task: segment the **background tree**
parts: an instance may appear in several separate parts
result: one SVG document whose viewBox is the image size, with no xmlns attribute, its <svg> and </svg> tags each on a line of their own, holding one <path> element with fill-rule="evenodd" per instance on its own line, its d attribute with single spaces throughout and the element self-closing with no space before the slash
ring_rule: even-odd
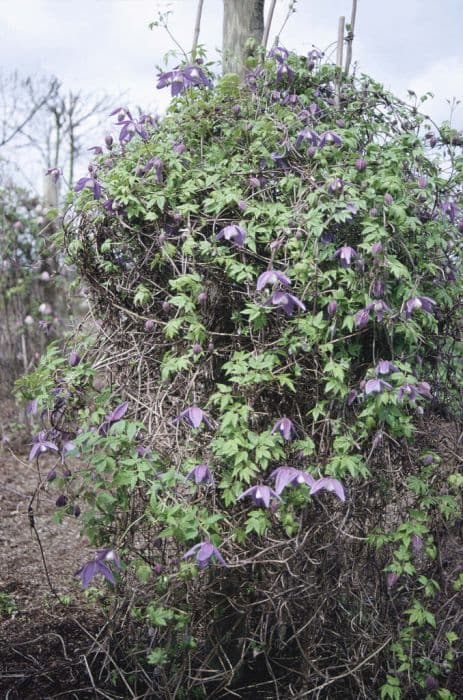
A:
<svg viewBox="0 0 463 700">
<path fill-rule="evenodd" d="M 248 39 L 254 39 L 259 45 L 262 41 L 264 30 L 264 0 L 224 0 L 223 37 L 223 72 L 243 75 L 246 61 L 249 52 Z"/>
</svg>

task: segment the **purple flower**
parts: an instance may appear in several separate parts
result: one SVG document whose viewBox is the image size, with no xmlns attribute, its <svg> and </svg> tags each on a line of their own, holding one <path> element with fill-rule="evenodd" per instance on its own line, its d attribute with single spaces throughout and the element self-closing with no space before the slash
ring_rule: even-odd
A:
<svg viewBox="0 0 463 700">
<path fill-rule="evenodd" d="M 324 477 L 317 480 L 312 486 L 310 491 L 310 495 L 313 495 L 317 493 L 321 490 L 327 490 L 333 492 L 337 495 L 340 500 L 344 502 L 346 500 L 344 488 L 341 482 L 334 478 L 328 477 Z"/>
<path fill-rule="evenodd" d="M 75 367 L 79 365 L 80 361 L 80 357 L 77 352 L 73 351 L 70 354 L 68 362 L 71 367 Z"/>
<path fill-rule="evenodd" d="M 290 286 L 291 282 L 289 278 L 283 273 L 279 271 L 271 269 L 265 272 L 260 275 L 257 281 L 256 288 L 257 291 L 261 291 L 263 289 L 268 285 L 274 285 L 278 283 L 285 287 Z"/>
<path fill-rule="evenodd" d="M 34 441 L 29 455 L 29 460 L 32 460 L 39 455 L 49 450 L 59 452 L 58 446 L 53 442 L 46 440 L 47 435 L 46 431 L 41 431 L 34 437 Z"/>
<path fill-rule="evenodd" d="M 308 52 L 308 60 L 312 62 L 315 61 L 319 60 L 324 56 L 323 52 L 317 49 L 313 49 Z"/>
<path fill-rule="evenodd" d="M 421 537 L 415 534 L 414 534 L 411 539 L 411 543 L 412 549 L 414 553 L 418 553 L 422 550 L 423 546 L 423 541 Z"/>
<path fill-rule="evenodd" d="M 319 137 L 317 133 L 313 130 L 307 127 L 301 130 L 297 135 L 295 146 L 298 148 L 302 145 L 301 144 L 307 141 L 313 146 L 318 146 Z"/>
<path fill-rule="evenodd" d="M 341 178 L 337 178 L 328 185 L 328 193 L 333 194 L 342 192 L 344 188 L 344 182 Z"/>
<path fill-rule="evenodd" d="M 295 296 L 287 292 L 277 291 L 265 302 L 265 305 L 271 305 L 277 308 L 282 309 L 287 316 L 291 316 L 296 307 L 304 311 L 306 310 L 305 305 Z"/>
<path fill-rule="evenodd" d="M 266 508 L 270 508 L 270 502 L 272 498 L 277 498 L 278 500 L 282 500 L 275 491 L 269 487 L 264 485 L 258 485 L 248 489 L 239 496 L 238 496 L 237 500 L 241 500 L 243 498 L 248 497 L 252 498 L 253 501 L 256 506 L 262 506 Z"/>
<path fill-rule="evenodd" d="M 433 398 L 430 389 L 430 385 L 426 382 L 420 382 L 416 384 L 407 383 L 403 384 L 398 390 L 397 395 L 399 401 L 403 401 L 406 396 L 410 402 L 414 403 L 419 396 L 422 396 L 426 398 Z"/>
<path fill-rule="evenodd" d="M 195 86 L 199 86 L 212 87 L 212 83 L 200 66 L 196 64 L 193 64 L 182 68 L 178 67 L 171 71 L 159 74 L 158 78 L 157 89 L 161 89 L 167 86 L 171 86 L 171 95 L 174 97 L 182 93 L 189 88 Z"/>
<path fill-rule="evenodd" d="M 163 173 L 164 163 L 158 156 L 149 160 L 143 168 L 143 172 L 146 173 L 150 171 L 150 170 L 154 168 L 156 176 L 156 180 L 158 184 L 163 183 Z"/>
<path fill-rule="evenodd" d="M 376 375 L 385 375 L 400 371 L 391 361 L 385 360 L 380 360 L 376 367 L 375 366 L 375 371 Z"/>
<path fill-rule="evenodd" d="M 389 572 L 386 577 L 386 579 L 387 587 L 390 588 L 394 587 L 397 583 L 400 577 L 401 576 L 397 573 L 393 572 Z"/>
<path fill-rule="evenodd" d="M 276 76 L 277 82 L 283 81 L 285 80 L 289 82 L 293 81 L 295 77 L 294 71 L 292 69 L 288 64 L 284 63 L 280 63 L 278 66 Z"/>
<path fill-rule="evenodd" d="M 291 420 L 285 417 L 282 417 L 275 423 L 271 431 L 271 435 L 278 431 L 283 437 L 287 441 L 291 440 L 292 434 L 296 432 L 293 424 Z"/>
<path fill-rule="evenodd" d="M 194 479 L 196 484 L 205 483 L 215 484 L 213 476 L 207 464 L 199 464 L 190 470 L 186 476 L 187 479 Z"/>
<path fill-rule="evenodd" d="M 406 319 L 409 319 L 415 309 L 421 309 L 428 313 L 433 313 L 433 306 L 437 303 L 433 299 L 426 296 L 417 296 L 409 299 L 405 304 L 405 315 Z"/>
<path fill-rule="evenodd" d="M 173 422 L 177 423 L 182 420 L 186 422 L 190 427 L 194 428 L 198 428 L 203 421 L 209 428 L 213 427 L 211 422 L 203 410 L 194 405 L 189 407 L 183 411 L 175 418 Z"/>
<path fill-rule="evenodd" d="M 392 390 L 392 386 L 387 382 L 381 379 L 375 378 L 367 381 L 364 388 L 365 395 L 368 395 L 378 393 L 382 393 L 383 390 L 387 388 Z"/>
<path fill-rule="evenodd" d="M 138 445 L 136 448 L 136 453 L 140 458 L 149 457 L 151 453 L 151 450 L 147 447 L 142 445 Z"/>
<path fill-rule="evenodd" d="M 384 204 L 388 206 L 392 205 L 394 200 L 393 201 L 393 197 L 388 193 L 387 192 L 384 196 Z"/>
<path fill-rule="evenodd" d="M 347 405 L 351 407 L 356 400 L 358 396 L 358 392 L 354 389 L 352 389 L 349 393 L 347 399 Z"/>
<path fill-rule="evenodd" d="M 381 242 L 376 242 L 372 244 L 371 251 L 374 256 L 378 255 L 383 251 L 383 247 Z"/>
<path fill-rule="evenodd" d="M 376 279 L 372 284 L 371 289 L 371 295 L 374 297 L 379 297 L 383 296 L 385 289 L 385 285 L 383 281 L 381 280 Z"/>
<path fill-rule="evenodd" d="M 447 215 L 448 218 L 452 224 L 455 223 L 455 220 L 457 212 L 457 208 L 454 202 L 453 202 L 449 200 L 442 203 L 442 210 L 445 215 Z"/>
<path fill-rule="evenodd" d="M 275 46 L 269 51 L 268 56 L 276 59 L 280 63 L 285 62 L 289 55 L 289 51 L 285 48 L 281 46 Z"/>
<path fill-rule="evenodd" d="M 354 322 L 357 329 L 363 328 L 369 323 L 370 319 L 370 315 L 371 305 L 367 305 L 369 306 L 359 310 L 355 315 Z"/>
<path fill-rule="evenodd" d="M 355 165 L 357 171 L 361 172 L 365 170 L 367 166 L 367 163 L 365 159 L 361 158 L 360 158 L 356 160 Z"/>
<path fill-rule="evenodd" d="M 319 146 L 322 148 L 327 145 L 332 145 L 339 146 L 342 144 L 342 140 L 339 135 L 332 131 L 329 130 L 325 132 L 320 136 Z"/>
<path fill-rule="evenodd" d="M 350 266 L 352 258 L 359 256 L 355 249 L 350 246 L 343 246 L 338 249 L 334 252 L 334 257 L 340 257 L 341 266 L 344 268 L 348 268 Z"/>
<path fill-rule="evenodd" d="M 106 562 L 112 563 L 117 569 L 121 570 L 121 564 L 118 554 L 112 549 L 101 549 L 96 552 L 94 559 L 83 565 L 75 574 L 76 577 L 80 578 L 83 589 L 87 588 L 94 576 L 98 574 L 102 575 L 109 582 L 114 585 L 116 583 L 114 575 Z"/>
<path fill-rule="evenodd" d="M 87 150 L 91 151 L 94 155 L 99 155 L 103 153 L 103 148 L 99 146 L 94 146 L 87 149 Z"/>
<path fill-rule="evenodd" d="M 85 188 L 91 190 L 95 199 L 100 199 L 102 194 L 102 185 L 93 177 L 84 177 L 78 180 L 74 188 L 74 192 L 80 192 Z"/>
<path fill-rule="evenodd" d="M 56 183 L 62 175 L 63 173 L 61 168 L 59 168 L 53 167 L 55 168 L 50 168 L 46 170 L 45 175 L 50 175 L 53 181 Z"/>
<path fill-rule="evenodd" d="M 105 417 L 105 421 L 101 425 L 98 430 L 98 434 L 101 436 L 107 436 L 109 432 L 111 425 L 121 420 L 124 416 L 127 411 L 128 407 L 128 402 L 124 402 L 117 407 L 109 414 Z"/>
<path fill-rule="evenodd" d="M 228 566 L 218 549 L 211 542 L 205 541 L 195 545 L 183 555 L 183 559 L 185 559 L 196 554 L 196 559 L 199 570 L 203 570 L 213 558 L 218 563 L 223 566 Z"/>
<path fill-rule="evenodd" d="M 380 299 L 371 304 L 371 309 L 374 313 L 378 322 L 382 321 L 386 311 L 391 311 L 390 307 L 382 300 Z"/>
<path fill-rule="evenodd" d="M 221 240 L 223 239 L 227 241 L 233 242 L 240 246 L 244 245 L 245 238 L 246 232 L 244 228 L 234 224 L 226 226 L 220 230 L 216 236 L 216 240 Z"/>
<path fill-rule="evenodd" d="M 269 478 L 275 478 L 275 493 L 279 496 L 288 485 L 296 486 L 304 484 L 312 488 L 316 482 L 312 476 L 306 472 L 292 467 L 282 466 L 273 471 Z"/>
<path fill-rule="evenodd" d="M 418 186 L 420 189 L 424 189 L 426 188 L 428 184 L 428 180 L 426 176 L 422 175 L 418 178 Z"/>
</svg>

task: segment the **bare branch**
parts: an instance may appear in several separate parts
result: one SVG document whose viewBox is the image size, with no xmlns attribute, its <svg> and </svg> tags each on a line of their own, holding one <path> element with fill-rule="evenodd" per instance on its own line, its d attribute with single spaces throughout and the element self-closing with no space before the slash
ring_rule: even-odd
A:
<svg viewBox="0 0 463 700">
<path fill-rule="evenodd" d="M 201 21 L 202 12 L 204 0 L 198 0 L 198 4 L 196 18 L 195 22 L 193 42 L 191 52 L 191 56 L 193 61 L 195 60 L 200 31 Z"/>
</svg>

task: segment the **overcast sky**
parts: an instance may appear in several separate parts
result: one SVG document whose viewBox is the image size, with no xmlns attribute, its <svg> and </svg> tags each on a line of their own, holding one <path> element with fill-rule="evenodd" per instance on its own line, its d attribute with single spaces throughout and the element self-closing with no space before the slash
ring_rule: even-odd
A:
<svg viewBox="0 0 463 700">
<path fill-rule="evenodd" d="M 130 105 L 139 105 L 148 111 L 163 111 L 168 100 L 168 90 L 156 91 L 156 65 L 162 63 L 164 54 L 175 47 L 163 28 L 148 29 L 148 24 L 157 18 L 159 11 L 171 10 L 169 25 L 178 42 L 188 51 L 191 44 L 197 0 L 0 0 L 0 64 L 4 72 L 17 70 L 25 74 L 57 76 L 67 88 L 88 92 L 116 94 L 127 93 L 124 102 Z M 426 104 L 426 111 L 439 121 L 450 117 L 450 108 L 446 101 L 463 97 L 463 0 L 359 0 L 354 52 L 359 72 L 368 73 L 400 96 L 405 96 L 407 88 L 421 94 L 429 90 L 435 94 L 433 105 Z M 339 15 L 350 16 L 351 0 L 298 0 L 296 13 L 290 18 L 280 38 L 280 44 L 305 54 L 313 45 L 324 49 L 335 42 Z M 206 46 L 211 56 L 218 57 L 222 31 L 222 0 L 204 0 L 200 42 Z M 278 0 L 271 34 L 272 38 L 280 29 L 288 7 L 288 0 Z M 463 107 L 459 106 L 454 115 L 454 126 L 463 127 Z"/>
</svg>

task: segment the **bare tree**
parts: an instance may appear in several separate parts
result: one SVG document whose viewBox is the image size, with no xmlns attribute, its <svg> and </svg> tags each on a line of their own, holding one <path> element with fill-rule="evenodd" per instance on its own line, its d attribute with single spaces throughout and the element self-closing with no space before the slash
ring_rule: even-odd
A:
<svg viewBox="0 0 463 700">
<path fill-rule="evenodd" d="M 223 73 L 236 73 L 241 76 L 244 72 L 249 49 L 247 43 L 249 39 L 254 39 L 259 46 L 262 42 L 264 31 L 264 0 L 224 0 L 223 37 Z"/>
</svg>

